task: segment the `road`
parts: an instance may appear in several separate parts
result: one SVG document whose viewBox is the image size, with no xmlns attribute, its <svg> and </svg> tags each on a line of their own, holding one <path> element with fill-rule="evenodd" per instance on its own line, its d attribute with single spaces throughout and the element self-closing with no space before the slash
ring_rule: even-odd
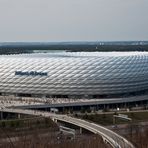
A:
<svg viewBox="0 0 148 148">
<path fill-rule="evenodd" d="M 134 148 L 134 146 L 128 141 L 123 137 L 112 131 L 104 127 L 91 122 L 80 119 L 75 118 L 65 115 L 61 115 L 48 112 L 45 112 L 33 110 L 18 109 L 8 108 L 2 108 L 4 109 L 0 109 L 1 112 L 7 112 L 16 113 L 32 115 L 39 116 L 49 117 L 54 120 L 65 121 L 63 122 L 70 123 L 77 126 L 85 129 L 90 131 L 95 134 L 98 134 L 103 137 L 104 141 L 105 141 L 111 145 L 112 147 L 117 148 Z"/>
<path fill-rule="evenodd" d="M 114 98 L 109 98 L 111 99 L 107 98 L 103 99 L 89 100 L 90 101 L 86 100 L 81 102 L 81 101 L 60 103 L 56 103 L 50 104 L 51 103 L 43 104 L 36 104 L 32 105 L 34 104 L 25 105 L 25 104 L 21 106 L 22 105 L 17 106 L 16 104 L 15 107 L 18 108 L 26 109 L 37 108 L 50 108 L 65 107 L 80 106 L 94 105 L 111 104 L 123 103 L 127 103 L 128 101 L 128 103 L 132 102 L 141 101 L 148 100 L 148 95 L 144 95 L 140 96 L 132 96 L 128 97 Z"/>
</svg>

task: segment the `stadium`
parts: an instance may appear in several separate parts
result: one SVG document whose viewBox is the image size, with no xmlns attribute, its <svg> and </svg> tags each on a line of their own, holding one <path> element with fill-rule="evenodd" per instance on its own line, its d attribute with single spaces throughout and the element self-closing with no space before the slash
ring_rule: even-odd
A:
<svg viewBox="0 0 148 148">
<path fill-rule="evenodd" d="M 31 96 L 42 96 L 58 98 L 60 97 L 65 98 L 102 98 L 106 97 L 131 95 L 143 93 L 147 91 L 148 87 L 148 52 L 56 52 L 52 53 L 44 53 L 12 55 L 0 55 L 0 91 L 1 95 L 8 94 L 22 95 Z"/>
</svg>

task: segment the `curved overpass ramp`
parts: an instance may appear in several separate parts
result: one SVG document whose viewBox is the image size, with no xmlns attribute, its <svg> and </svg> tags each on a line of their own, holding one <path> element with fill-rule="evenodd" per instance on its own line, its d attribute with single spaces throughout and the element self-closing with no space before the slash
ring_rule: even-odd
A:
<svg viewBox="0 0 148 148">
<path fill-rule="evenodd" d="M 94 123 L 79 119 L 71 117 L 65 116 L 59 116 L 55 117 L 55 116 L 51 118 L 61 121 L 62 121 L 73 124 L 74 125 L 78 126 L 90 131 L 91 132 L 95 134 L 97 134 L 101 136 L 103 136 L 101 137 L 113 147 L 116 148 L 134 148 L 134 146 L 128 141 L 123 137 L 108 129 L 102 126 L 98 125 Z"/>
<path fill-rule="evenodd" d="M 14 109 L 10 108 L 3 108 L 5 109 L 0 109 L 1 112 L 9 112 L 14 113 L 25 114 L 39 116 L 49 117 L 53 119 L 53 120 L 57 120 L 72 124 L 85 129 L 88 130 L 93 133 L 102 136 L 104 140 L 110 144 L 113 148 L 134 148 L 133 144 L 128 141 L 123 137 L 112 131 L 102 126 L 98 125 L 94 123 L 79 119 L 75 118 L 65 115 L 60 115 L 47 112 L 38 111 L 32 110 Z"/>
</svg>

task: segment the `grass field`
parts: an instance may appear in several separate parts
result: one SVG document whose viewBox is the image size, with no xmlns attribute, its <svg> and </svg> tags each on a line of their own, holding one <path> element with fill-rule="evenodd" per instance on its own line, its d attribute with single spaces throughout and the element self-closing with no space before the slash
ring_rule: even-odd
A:
<svg viewBox="0 0 148 148">
<path fill-rule="evenodd" d="M 103 113 L 105 114 L 97 114 L 89 115 L 91 114 L 87 115 L 89 114 L 82 115 L 78 115 L 78 117 L 83 119 L 87 120 L 103 125 L 112 125 L 113 123 L 113 115 L 117 114 L 118 113 L 113 113 L 109 114 Z M 127 112 L 122 114 L 128 115 L 129 118 L 132 118 L 132 123 L 135 123 L 144 121 L 148 121 L 148 113 L 147 111 L 143 112 L 145 111 L 141 112 Z M 123 119 L 122 119 L 116 119 L 116 124 L 123 124 L 131 122 Z"/>
</svg>

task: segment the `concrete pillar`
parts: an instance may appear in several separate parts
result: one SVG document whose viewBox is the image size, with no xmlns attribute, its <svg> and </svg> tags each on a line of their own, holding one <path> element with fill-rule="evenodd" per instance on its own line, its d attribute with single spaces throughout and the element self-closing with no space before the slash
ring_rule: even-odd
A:
<svg viewBox="0 0 148 148">
<path fill-rule="evenodd" d="M 0 112 L 0 119 L 3 120 L 3 112 Z"/>
<path fill-rule="evenodd" d="M 57 119 L 53 118 L 53 120 L 52 118 L 53 122 L 57 123 Z"/>
<path fill-rule="evenodd" d="M 113 117 L 113 125 L 117 124 L 116 123 L 116 120 L 114 116 Z"/>
<path fill-rule="evenodd" d="M 104 110 L 106 106 L 105 105 L 104 103 Z"/>
<path fill-rule="evenodd" d="M 21 116 L 18 112 L 18 119 L 22 118 L 21 117 Z"/>
<path fill-rule="evenodd" d="M 80 126 L 80 134 L 82 134 L 82 128 Z"/>
</svg>

